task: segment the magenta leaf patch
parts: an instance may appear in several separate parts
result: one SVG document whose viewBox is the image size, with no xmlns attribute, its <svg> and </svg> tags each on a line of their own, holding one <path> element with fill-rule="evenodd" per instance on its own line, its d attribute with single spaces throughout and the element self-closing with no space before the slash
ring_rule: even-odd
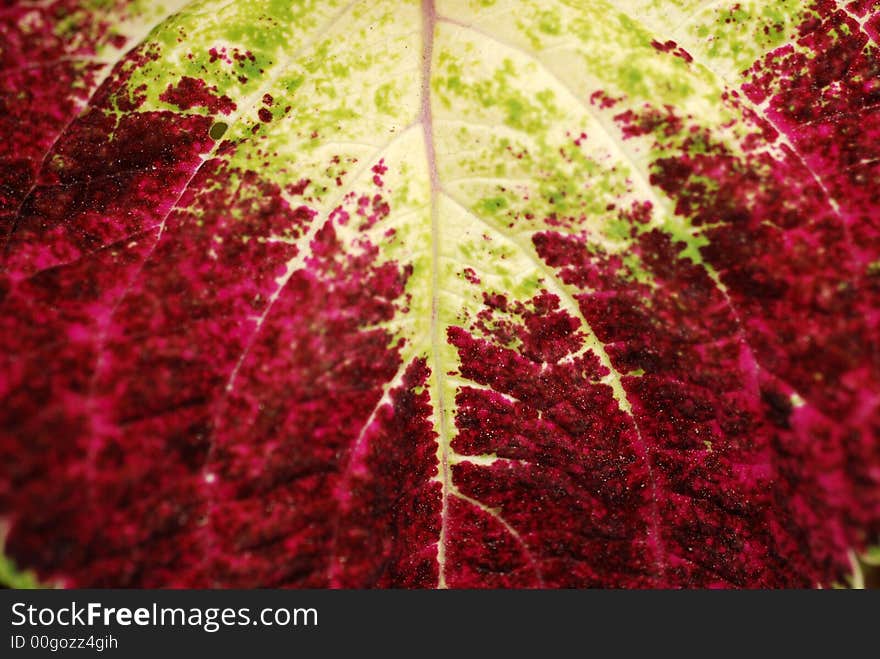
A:
<svg viewBox="0 0 880 659">
<path fill-rule="evenodd" d="M 856 558 L 880 538 L 880 1 L 701 0 L 280 2 L 55 0 L 7 3 L 0 11 L 0 442 L 0 530 L 6 556 L 47 583 L 100 587 L 811 587 L 853 583 Z"/>
</svg>

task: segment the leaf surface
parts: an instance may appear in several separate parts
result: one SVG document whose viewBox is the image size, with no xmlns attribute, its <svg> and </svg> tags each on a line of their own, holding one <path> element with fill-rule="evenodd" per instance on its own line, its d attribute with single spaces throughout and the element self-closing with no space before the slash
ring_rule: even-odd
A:
<svg viewBox="0 0 880 659">
<path fill-rule="evenodd" d="M 1 9 L 0 300 L 0 438 L 5 464 L 0 489 L 9 556 L 45 579 L 74 586 L 321 587 L 807 587 L 844 582 L 852 555 L 880 539 L 880 187 L 880 5 L 875 1 L 700 2 L 695 0 L 206 1 L 13 3 Z"/>
</svg>

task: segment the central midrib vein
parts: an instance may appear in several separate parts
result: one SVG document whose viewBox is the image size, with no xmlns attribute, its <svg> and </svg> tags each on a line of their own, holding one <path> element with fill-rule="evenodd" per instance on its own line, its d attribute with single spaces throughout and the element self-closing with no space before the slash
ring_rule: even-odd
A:
<svg viewBox="0 0 880 659">
<path fill-rule="evenodd" d="M 445 552 L 448 512 L 448 500 L 451 487 L 449 457 L 449 433 L 443 394 L 445 385 L 439 350 L 441 344 L 439 310 L 439 226 L 438 205 L 440 188 L 434 141 L 430 83 L 431 82 L 434 35 L 436 23 L 436 11 L 433 0 L 422 0 L 422 39 L 421 103 L 419 118 L 423 131 L 426 160 L 430 186 L 431 246 L 431 284 L 432 292 L 430 333 L 432 374 L 436 396 L 436 406 L 438 421 L 438 443 L 439 475 L 442 488 L 441 521 L 437 552 L 438 568 L 438 588 L 445 588 Z"/>
</svg>

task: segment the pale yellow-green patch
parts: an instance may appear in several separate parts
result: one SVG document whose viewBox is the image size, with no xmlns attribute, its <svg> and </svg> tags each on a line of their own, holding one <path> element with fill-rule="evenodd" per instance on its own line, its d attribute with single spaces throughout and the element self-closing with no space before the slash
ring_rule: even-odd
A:
<svg viewBox="0 0 880 659">
<path fill-rule="evenodd" d="M 291 206 L 304 204 L 318 214 L 312 229 L 303 236 L 291 229 L 241 239 L 297 243 L 302 251 L 287 267 L 287 275 L 304 265 L 310 239 L 338 206 L 350 214 L 348 224 L 336 223 L 337 235 L 354 255 L 368 242 L 379 246 L 378 263 L 393 262 L 411 270 L 401 311 L 387 327 L 392 344 L 405 343 L 404 355 L 431 358 L 434 371 L 457 373 L 457 355 L 445 340 L 446 329 L 457 324 L 472 329 L 486 293 L 501 292 L 512 302 L 526 303 L 543 289 L 558 296 L 564 309 L 580 320 L 585 343 L 610 367 L 605 351 L 583 319 L 572 291 L 539 257 L 532 241 L 538 232 L 549 230 L 583 239 L 590 255 L 622 258 L 622 275 L 649 286 L 655 285 L 632 245 L 641 232 L 661 229 L 681 245 L 681 255 L 699 264 L 706 237 L 673 211 L 673 202 L 650 183 L 652 162 L 664 154 L 653 134 L 625 140 L 615 118 L 619 112 L 667 105 L 735 152 L 743 131 L 734 107 L 720 102 L 726 75 L 741 57 L 753 57 L 776 42 L 752 38 L 748 55 L 721 46 L 733 41 L 717 18 L 736 10 L 736 20 L 757 32 L 769 21 L 789 27 L 796 14 L 787 0 L 771 12 L 754 2 L 705 6 L 698 2 L 522 0 L 512 12 L 510 2 L 438 1 L 431 63 L 424 61 L 421 2 L 214 1 L 190 2 L 153 32 L 144 47 L 157 58 L 133 72 L 130 88 L 147 90 L 142 111 L 174 108 L 161 95 L 188 75 L 235 101 L 236 108 L 212 129 L 237 146 L 225 158 L 231 185 L 244 196 L 259 194 L 244 184 L 241 172 L 254 171 L 283 190 L 308 179 L 303 195 L 287 195 Z M 365 231 L 355 213 L 358 199 L 379 194 L 391 212 Z M 447 435 L 452 424 L 455 384 L 439 377 L 431 393 L 446 415 Z M 674 39 L 696 58 L 659 51 L 654 45 Z M 431 126 L 423 126 L 422 83 L 430 92 Z M 625 218 L 632 207 L 650 207 L 643 225 Z M 617 373 L 609 381 L 622 407 L 628 408 Z M 387 169 L 378 187 L 371 169 L 382 159 Z M 241 203 L 231 219 L 243 219 L 248 203 Z M 616 101 L 605 107 L 596 92 Z M 699 151 L 699 133 L 688 148 Z"/>
<path fill-rule="evenodd" d="M 717 103 L 722 86 L 713 72 L 651 47 L 652 31 L 614 3 L 574 4 L 523 2 L 511 13 L 503 3 L 439 3 L 430 81 L 435 162 L 428 165 L 418 123 L 422 44 L 419 3 L 356 3 L 346 10 L 327 2 L 302 21 L 289 20 L 305 7 L 281 8 L 272 3 L 260 3 L 259 20 L 279 23 L 274 36 L 255 38 L 245 17 L 254 9 L 208 3 L 194 4 L 156 33 L 160 58 L 138 75 L 154 76 L 145 108 L 164 106 L 156 97 L 173 82 L 160 74 L 183 67 L 237 101 L 223 138 L 239 143 L 228 164 L 234 170 L 255 170 L 283 187 L 306 177 L 310 182 L 306 202 L 324 218 L 349 195 L 373 195 L 370 167 L 384 156 L 390 176 L 382 191 L 393 211 L 366 236 L 381 247 L 382 258 L 410 264 L 408 316 L 400 327 L 388 327 L 394 338 L 425 344 L 413 354 L 426 353 L 431 323 L 440 323 L 434 341 L 451 325 L 466 325 L 482 309 L 484 291 L 503 291 L 513 301 L 525 302 L 545 286 L 570 299 L 571 294 L 541 262 L 531 242 L 536 232 L 546 229 L 584 237 L 596 253 L 623 255 L 624 271 L 639 282 L 652 283 L 631 247 L 635 233 L 659 227 L 684 244 L 683 255 L 698 262 L 705 239 L 672 214 L 670 202 L 649 185 L 649 161 L 657 155 L 649 139 L 623 141 L 610 110 L 601 109 L 590 97 L 598 89 L 625 100 L 613 112 L 661 97 L 720 133 L 732 114 Z M 632 205 L 648 200 L 653 206 L 648 224 L 636 227 L 619 216 Z M 355 218 L 339 232 L 353 250 L 362 238 Z M 432 350 L 453 372 L 457 357 L 445 342 Z M 438 204 L 433 220 L 442 243 L 432 264 L 431 203 Z M 210 48 L 238 54 L 239 60 L 204 62 Z M 439 190 L 429 192 L 429 166 L 436 164 Z M 462 274 L 469 267 L 481 282 L 475 286 Z M 298 237 L 283 233 L 270 239 L 297 241 Z M 268 122 L 257 116 L 260 109 L 271 114 Z"/>
<path fill-rule="evenodd" d="M 729 77 L 745 70 L 771 50 L 790 40 L 796 33 L 797 25 L 803 20 L 804 4 L 799 0 L 778 0 L 770 3 L 757 0 L 743 2 L 729 2 L 707 7 L 695 15 L 676 31 L 676 38 L 691 45 L 694 55 L 702 62 L 707 62 L 715 70 L 725 77 Z"/>
<path fill-rule="evenodd" d="M 421 5 L 417 2 L 338 3 L 193 2 L 152 34 L 159 59 L 135 72 L 131 86 L 147 85 L 146 111 L 170 106 L 158 97 L 184 73 L 199 78 L 236 101 L 236 110 L 227 118 L 223 138 L 238 143 L 227 165 L 233 170 L 254 170 L 283 187 L 307 178 L 310 182 L 305 202 L 326 218 L 346 193 L 365 194 L 371 184 L 369 169 L 384 153 L 406 145 L 392 169 L 399 177 L 382 190 L 393 212 L 370 232 L 385 256 L 412 264 L 410 314 L 429 316 L 425 291 L 433 285 L 461 293 L 469 284 L 462 279 L 462 263 L 473 263 L 482 282 L 526 296 L 538 289 L 522 282 L 540 280 L 524 263 L 515 268 L 485 245 L 502 236 L 535 263 L 534 233 L 547 229 L 584 237 L 596 253 L 623 255 L 625 273 L 642 283 L 652 283 L 631 246 L 636 233 L 659 228 L 683 244 L 682 256 L 698 262 L 705 238 L 672 212 L 672 203 L 650 184 L 650 163 L 658 154 L 651 136 L 624 141 L 613 114 L 661 99 L 686 116 L 694 116 L 720 139 L 737 137 L 733 110 L 718 102 L 724 85 L 714 69 L 653 48 L 652 40 L 664 41 L 673 26 L 691 25 L 706 9 L 693 2 L 536 2 L 519 2 L 514 13 L 505 2 L 438 2 L 430 86 L 439 194 L 465 211 L 492 239 L 453 238 L 455 267 L 429 264 L 429 165 L 423 161 L 424 146 L 417 145 L 422 60 Z M 634 204 L 650 201 L 649 223 L 637 226 L 620 216 Z M 591 96 L 598 91 L 622 100 L 612 109 L 602 108 Z M 476 314 L 482 301 L 478 297 L 458 308 L 458 316 Z M 430 285 L 424 273 L 435 266 L 441 279 Z M 447 241 L 446 218 L 437 215 L 442 240 Z M 272 239 L 292 241 L 298 237 L 284 232 Z M 353 222 L 346 240 L 356 242 Z"/>
<path fill-rule="evenodd" d="M 283 168 L 285 173 L 295 176 L 297 171 L 314 180 L 311 172 L 321 172 L 326 161 L 339 153 L 354 156 L 361 160 L 412 125 L 418 112 L 418 58 L 421 36 L 407 21 L 389 23 L 384 30 L 365 30 L 362 43 L 353 48 L 351 35 L 360 23 L 351 24 L 355 19 L 351 15 L 340 19 L 310 48 L 304 49 L 301 57 L 288 63 L 260 93 L 273 96 L 275 111 L 271 122 L 260 125 L 256 138 L 260 150 L 270 155 L 262 171 L 266 173 Z M 255 110 L 229 134 L 230 139 L 251 139 L 251 127 L 258 121 Z M 370 25 L 380 25 L 387 17 L 390 3 L 373 4 L 374 15 L 365 18 Z M 380 110 L 365 101 L 378 95 L 395 100 Z M 238 149 L 232 163 L 246 166 L 242 159 L 252 155 L 250 149 Z M 341 70 L 350 71 L 350 75 L 338 75 Z"/>
</svg>

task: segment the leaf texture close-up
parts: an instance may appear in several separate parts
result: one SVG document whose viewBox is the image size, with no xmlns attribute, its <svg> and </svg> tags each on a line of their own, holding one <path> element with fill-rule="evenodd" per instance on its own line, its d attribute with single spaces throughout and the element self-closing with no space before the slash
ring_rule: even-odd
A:
<svg viewBox="0 0 880 659">
<path fill-rule="evenodd" d="M 561 588 L 815 588 L 849 583 L 857 557 L 880 542 L 880 0 L 806 0 L 14 0 L 0 4 L 0 524 L 4 559 L 45 584 L 74 587 Z"/>
</svg>

